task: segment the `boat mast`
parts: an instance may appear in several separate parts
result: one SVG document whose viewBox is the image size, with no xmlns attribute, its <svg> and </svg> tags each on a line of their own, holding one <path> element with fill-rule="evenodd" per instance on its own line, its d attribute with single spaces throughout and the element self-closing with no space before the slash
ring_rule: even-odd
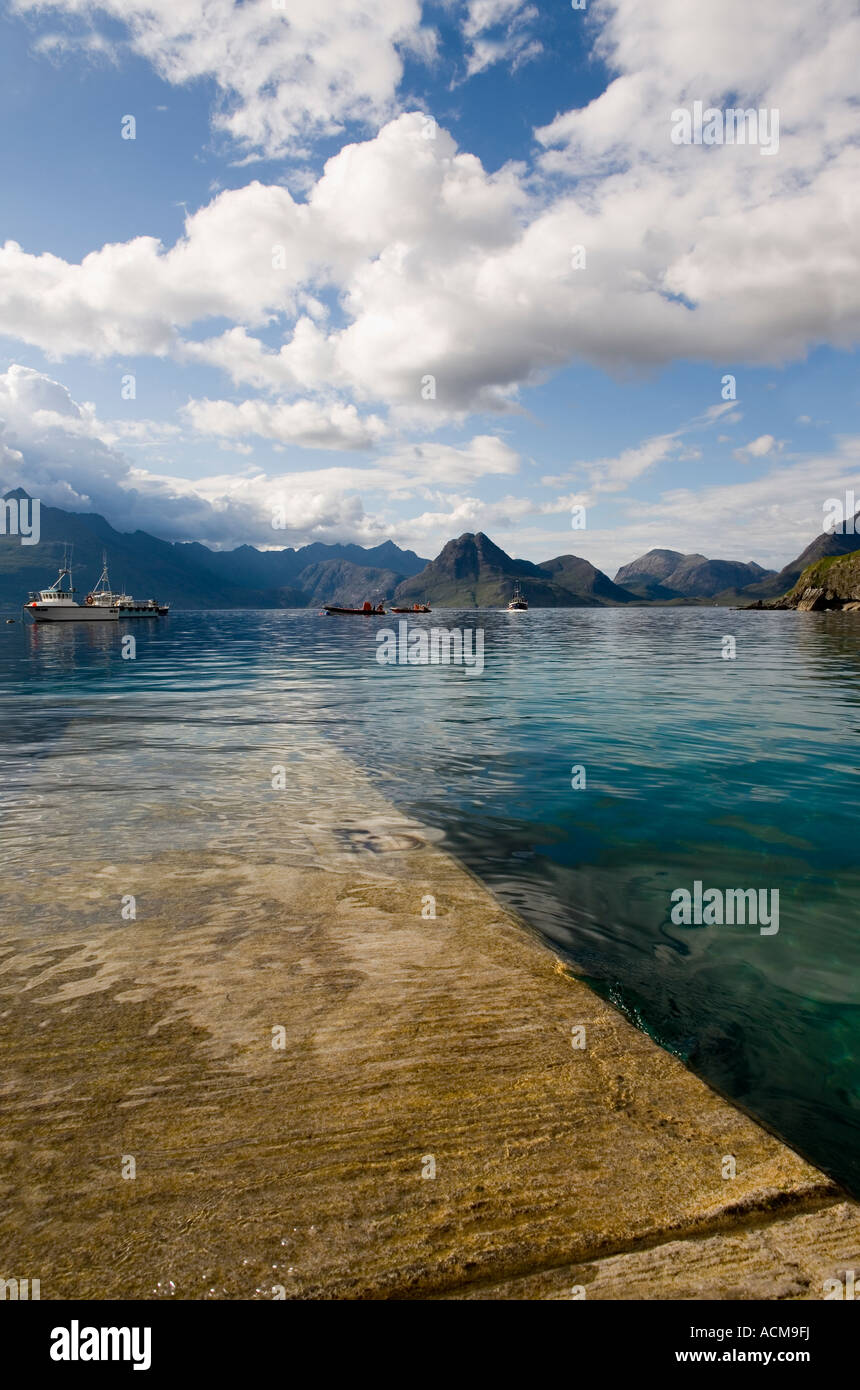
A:
<svg viewBox="0 0 860 1390">
<path fill-rule="evenodd" d="M 107 567 L 106 551 L 103 551 L 103 568 L 97 584 L 92 592 L 98 593 L 102 584 L 105 584 L 105 592 L 110 591 L 110 585 Z"/>
</svg>

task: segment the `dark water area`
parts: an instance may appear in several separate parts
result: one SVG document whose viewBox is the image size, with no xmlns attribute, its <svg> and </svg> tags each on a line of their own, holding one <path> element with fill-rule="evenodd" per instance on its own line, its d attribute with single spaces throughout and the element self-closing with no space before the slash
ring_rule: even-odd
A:
<svg viewBox="0 0 860 1390">
<path fill-rule="evenodd" d="M 718 608 L 437 612 L 408 626 L 483 629 L 483 671 L 452 665 L 380 665 L 376 633 L 397 619 L 321 618 L 314 612 L 176 612 L 161 622 L 0 627 L 0 797 L 5 875 L 51 873 L 52 861 L 104 830 L 74 816 L 75 787 L 99 792 L 100 813 L 117 838 L 139 835 L 161 800 L 183 798 L 229 831 L 232 846 L 261 833 L 260 817 L 240 797 L 226 770 L 284 725 L 333 740 L 389 798 L 433 829 L 435 838 L 571 961 L 580 975 L 687 1065 L 856 1192 L 860 1192 L 860 889 L 858 793 L 860 786 L 860 614 L 735 613 Z M 779 895 L 778 931 L 763 935 L 758 924 L 678 926 L 670 917 L 674 890 L 755 889 Z M 186 743 L 198 736 L 209 751 L 166 777 L 162 752 L 179 727 Z M 136 636 L 136 659 L 121 657 L 124 634 Z M 115 758 L 122 775 L 106 775 L 100 754 Z M 736 659 L 722 658 L 725 635 L 736 638 Z"/>
</svg>

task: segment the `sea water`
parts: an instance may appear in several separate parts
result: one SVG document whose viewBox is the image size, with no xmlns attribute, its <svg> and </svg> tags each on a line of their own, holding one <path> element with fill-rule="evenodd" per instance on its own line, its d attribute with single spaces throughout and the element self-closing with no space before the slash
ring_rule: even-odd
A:
<svg viewBox="0 0 860 1390">
<path fill-rule="evenodd" d="M 189 849 L 204 839 L 238 848 L 261 833 L 287 845 L 291 828 L 243 799 L 229 769 L 283 726 L 330 740 L 562 954 L 588 983 L 695 1071 L 824 1169 L 860 1193 L 860 832 L 860 615 L 739 612 L 709 608 L 617 608 L 514 612 L 442 610 L 407 623 L 482 633 L 483 668 L 478 677 L 457 663 L 379 663 L 377 634 L 391 618 L 323 618 L 314 611 L 172 612 L 169 618 L 108 625 L 0 627 L 0 803 L 3 813 L 2 859 L 8 902 L 18 876 L 46 876 L 84 845 L 89 856 L 106 837 L 143 855 L 162 802 L 186 801 Z M 752 921 L 672 920 L 673 893 L 755 891 L 778 901 L 778 930 L 764 933 Z M 348 796 L 348 789 L 322 785 L 320 797 Z M 172 743 L 188 756 L 164 757 Z M 55 929 L 34 919 L 32 932 Z"/>
</svg>

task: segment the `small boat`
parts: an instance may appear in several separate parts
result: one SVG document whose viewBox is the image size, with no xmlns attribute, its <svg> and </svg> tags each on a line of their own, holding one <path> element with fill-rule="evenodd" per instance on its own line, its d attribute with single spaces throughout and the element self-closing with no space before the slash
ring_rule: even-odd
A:
<svg viewBox="0 0 860 1390">
<path fill-rule="evenodd" d="M 432 611 L 429 605 L 415 603 L 411 608 L 403 607 L 392 607 L 390 610 L 391 613 L 400 614 L 423 613 L 429 613 Z"/>
<path fill-rule="evenodd" d="M 78 603 L 75 597 L 76 591 L 72 582 L 71 560 L 65 558 L 57 579 L 49 588 L 30 592 L 30 601 L 24 605 L 24 611 L 30 614 L 35 622 L 56 621 L 117 621 L 119 611 L 115 608 Z M 68 587 L 62 587 L 68 578 Z"/>
<path fill-rule="evenodd" d="M 528 609 L 528 602 L 522 593 L 518 580 L 515 584 L 513 596 L 507 605 L 508 611 L 523 611 Z"/>
<path fill-rule="evenodd" d="M 383 604 L 379 604 L 375 609 L 370 602 L 366 601 L 361 608 L 350 608 L 331 605 L 325 605 L 325 613 L 328 615 L 351 615 L 374 616 L 385 615 L 386 611 Z"/>
</svg>

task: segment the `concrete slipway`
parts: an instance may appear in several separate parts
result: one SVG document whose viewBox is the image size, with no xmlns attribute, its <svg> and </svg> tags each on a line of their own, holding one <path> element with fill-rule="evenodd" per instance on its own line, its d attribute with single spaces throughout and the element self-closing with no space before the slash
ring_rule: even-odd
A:
<svg viewBox="0 0 860 1390">
<path fill-rule="evenodd" d="M 860 1209 L 834 1183 L 714 1092 L 597 997 L 417 826 L 385 801 L 353 764 L 303 734 L 301 748 L 277 745 L 290 773 L 283 791 L 270 789 L 271 750 L 223 774 L 236 782 L 236 816 L 276 818 L 272 833 L 199 832 L 201 809 L 180 798 L 159 809 L 135 856 L 123 857 L 123 838 L 87 837 L 93 853 L 5 883 L 0 951 L 0 1063 L 5 1118 L 0 1143 L 0 1275 L 41 1279 L 42 1297 L 311 1298 L 449 1297 L 622 1299 L 717 1298 L 821 1299 L 825 1281 L 860 1265 Z M 96 780 L 76 797 L 85 824 L 98 817 Z M 135 895 L 137 919 L 121 920 L 120 902 Z M 724 1178 L 726 1155 L 735 1158 L 736 1177 Z"/>
</svg>

